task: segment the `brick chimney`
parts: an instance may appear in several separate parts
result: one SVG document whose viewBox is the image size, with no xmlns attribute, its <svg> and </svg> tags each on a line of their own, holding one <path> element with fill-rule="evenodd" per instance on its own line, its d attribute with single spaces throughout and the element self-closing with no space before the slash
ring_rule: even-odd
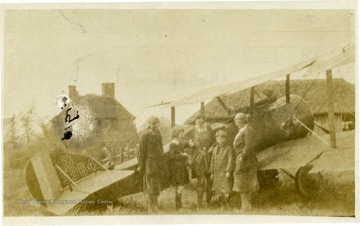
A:
<svg viewBox="0 0 360 226">
<path fill-rule="evenodd" d="M 107 97 L 109 97 L 113 99 L 115 98 L 115 83 L 102 83 L 102 96 Z"/>
<path fill-rule="evenodd" d="M 74 85 L 70 85 L 68 86 L 69 90 L 69 97 L 70 99 L 74 99 L 78 97 L 78 93 L 76 89 L 76 86 Z"/>
</svg>

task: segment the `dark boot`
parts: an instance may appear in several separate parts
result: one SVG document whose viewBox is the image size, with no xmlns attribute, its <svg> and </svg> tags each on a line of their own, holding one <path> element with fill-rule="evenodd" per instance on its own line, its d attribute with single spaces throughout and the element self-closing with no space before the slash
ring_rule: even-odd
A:
<svg viewBox="0 0 360 226">
<path fill-rule="evenodd" d="M 209 188 L 206 192 L 206 202 L 208 207 L 212 206 L 211 205 L 212 196 L 212 192 Z"/>
<path fill-rule="evenodd" d="M 149 196 L 148 199 L 148 213 L 151 214 L 156 214 L 158 211 L 158 197 L 156 196 Z"/>
<path fill-rule="evenodd" d="M 197 195 L 197 209 L 199 209 L 203 208 L 202 201 L 203 203 L 203 192 L 198 192 Z"/>
<path fill-rule="evenodd" d="M 224 201 L 225 209 L 228 210 L 230 209 L 230 204 L 229 206 L 230 198 L 231 197 L 224 197 Z"/>
<path fill-rule="evenodd" d="M 158 196 L 154 196 L 153 199 L 154 212 L 155 211 L 154 213 L 157 214 L 158 212 Z"/>
<path fill-rule="evenodd" d="M 221 207 L 221 209 L 224 210 L 226 209 L 226 198 L 222 195 L 219 196 L 219 200 Z"/>
<path fill-rule="evenodd" d="M 210 175 L 207 175 L 206 180 L 206 200 L 207 206 L 210 206 L 211 205 L 212 197 L 212 181 L 210 179 Z"/>
<path fill-rule="evenodd" d="M 181 208 L 182 207 L 181 198 L 181 194 L 176 194 L 175 199 L 175 209 L 177 210 Z"/>
<path fill-rule="evenodd" d="M 152 214 L 154 211 L 152 202 L 152 198 L 149 194 L 147 202 L 148 206 L 147 209 L 148 214 Z"/>
</svg>

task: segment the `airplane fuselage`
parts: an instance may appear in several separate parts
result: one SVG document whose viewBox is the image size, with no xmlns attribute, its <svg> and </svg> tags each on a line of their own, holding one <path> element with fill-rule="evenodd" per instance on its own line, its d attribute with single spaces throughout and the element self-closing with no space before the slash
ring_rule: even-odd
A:
<svg viewBox="0 0 360 226">
<path fill-rule="evenodd" d="M 311 109 L 305 100 L 301 99 L 301 97 L 296 95 L 290 95 L 290 101 L 288 104 L 285 97 L 278 98 L 274 102 L 260 106 L 254 109 L 250 121 L 251 126 L 255 129 L 257 137 L 257 146 L 259 151 L 284 141 L 287 140 L 295 139 L 304 137 L 310 134 L 314 127 L 314 117 Z M 232 142 L 238 132 L 238 129 L 234 122 L 232 122 L 227 124 L 226 129 L 229 135 L 229 141 Z"/>
</svg>

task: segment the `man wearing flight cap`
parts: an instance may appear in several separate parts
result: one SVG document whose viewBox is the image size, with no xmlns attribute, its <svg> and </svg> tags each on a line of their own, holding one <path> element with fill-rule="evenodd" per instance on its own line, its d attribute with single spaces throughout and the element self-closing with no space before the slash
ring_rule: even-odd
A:
<svg viewBox="0 0 360 226">
<path fill-rule="evenodd" d="M 152 116 L 147 120 L 148 124 L 148 127 L 140 139 L 138 163 L 138 170 L 144 174 L 147 196 L 148 194 L 148 213 L 157 213 L 158 209 L 158 198 L 161 188 L 161 167 L 163 160 L 164 155 L 161 135 L 158 129 L 160 123 L 159 118 Z"/>
</svg>

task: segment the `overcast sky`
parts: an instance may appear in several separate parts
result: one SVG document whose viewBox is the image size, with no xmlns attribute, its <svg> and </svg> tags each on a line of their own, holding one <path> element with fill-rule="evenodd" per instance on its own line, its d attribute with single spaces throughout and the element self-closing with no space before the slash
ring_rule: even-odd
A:
<svg viewBox="0 0 360 226">
<path fill-rule="evenodd" d="M 355 43 L 354 12 L 345 10 L 152 10 L 107 9 L 103 10 L 66 10 L 28 10 L 6 11 L 5 16 L 4 43 L 4 116 L 16 115 L 31 105 L 35 106 L 38 117 L 49 119 L 60 112 L 55 105 L 55 97 L 63 91 L 68 92 L 68 85 L 76 85 L 80 95 L 93 93 L 101 95 L 101 82 L 114 82 L 116 99 L 138 118 L 140 123 L 151 114 L 169 115 L 170 109 L 144 109 L 144 107 L 161 101 L 175 98 L 194 89 L 234 81 L 245 76 L 253 76 L 283 68 L 336 48 Z M 194 107 L 178 109 L 178 123 L 190 116 Z M 354 71 L 351 67 L 346 79 L 353 80 Z"/>
</svg>

